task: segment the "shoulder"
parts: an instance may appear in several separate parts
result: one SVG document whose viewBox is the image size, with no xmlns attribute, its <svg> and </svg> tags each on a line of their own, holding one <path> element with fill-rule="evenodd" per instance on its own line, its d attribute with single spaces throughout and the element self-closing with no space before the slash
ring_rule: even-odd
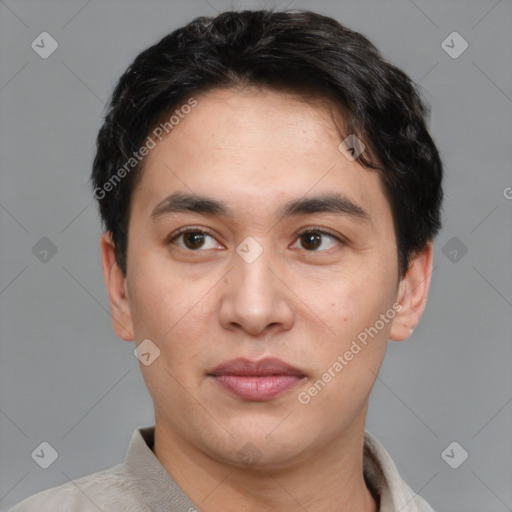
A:
<svg viewBox="0 0 512 512">
<path fill-rule="evenodd" d="M 124 470 L 124 464 L 119 464 L 110 468 L 77 478 L 59 485 L 36 493 L 28 497 L 7 511 L 10 512 L 96 512 L 100 510 L 131 512 L 141 512 L 146 510 L 129 475 Z"/>
</svg>

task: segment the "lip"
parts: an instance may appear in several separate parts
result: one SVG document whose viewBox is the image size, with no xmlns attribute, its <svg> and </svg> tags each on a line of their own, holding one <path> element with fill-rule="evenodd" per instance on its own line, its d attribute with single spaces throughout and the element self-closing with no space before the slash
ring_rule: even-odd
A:
<svg viewBox="0 0 512 512">
<path fill-rule="evenodd" d="M 218 366 L 208 373 L 223 389 L 245 400 L 258 401 L 269 400 L 294 387 L 306 377 L 302 371 L 276 358 L 267 358 L 257 361 L 242 358 L 238 358 L 223 363 Z"/>
</svg>

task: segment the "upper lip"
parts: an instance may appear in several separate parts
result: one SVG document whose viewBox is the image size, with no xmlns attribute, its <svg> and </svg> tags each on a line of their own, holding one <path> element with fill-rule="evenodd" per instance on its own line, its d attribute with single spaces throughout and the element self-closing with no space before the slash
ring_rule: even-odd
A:
<svg viewBox="0 0 512 512">
<path fill-rule="evenodd" d="M 209 372 L 208 375 L 216 376 L 223 375 L 252 376 L 287 375 L 305 376 L 303 372 L 296 368 L 277 358 L 266 358 L 256 361 L 244 358 L 237 358 L 225 362 L 219 365 Z"/>
</svg>

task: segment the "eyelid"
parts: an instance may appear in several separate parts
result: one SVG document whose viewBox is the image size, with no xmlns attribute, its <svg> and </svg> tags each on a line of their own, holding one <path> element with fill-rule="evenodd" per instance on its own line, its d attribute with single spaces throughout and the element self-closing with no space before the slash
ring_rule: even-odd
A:
<svg viewBox="0 0 512 512">
<path fill-rule="evenodd" d="M 347 239 L 340 234 L 331 231 L 325 228 L 318 226 L 312 226 L 305 228 L 298 232 L 297 237 L 310 232 L 325 234 L 330 236 L 336 239 L 342 243 L 348 243 L 348 239 Z"/>
</svg>

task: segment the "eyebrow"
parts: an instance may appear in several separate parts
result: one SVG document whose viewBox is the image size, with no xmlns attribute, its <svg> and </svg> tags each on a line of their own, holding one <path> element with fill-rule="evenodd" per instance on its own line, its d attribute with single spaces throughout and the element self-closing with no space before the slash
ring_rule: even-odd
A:
<svg viewBox="0 0 512 512">
<path fill-rule="evenodd" d="M 278 210 L 277 215 L 281 219 L 305 214 L 328 213 L 349 216 L 359 220 L 370 221 L 370 216 L 363 208 L 342 194 L 336 193 L 327 193 L 316 196 L 291 200 L 286 203 Z M 175 192 L 156 205 L 149 217 L 154 221 L 178 213 L 190 212 L 208 215 L 213 215 L 225 217 L 233 216 L 233 212 L 225 203 L 212 198 L 189 193 Z"/>
</svg>

